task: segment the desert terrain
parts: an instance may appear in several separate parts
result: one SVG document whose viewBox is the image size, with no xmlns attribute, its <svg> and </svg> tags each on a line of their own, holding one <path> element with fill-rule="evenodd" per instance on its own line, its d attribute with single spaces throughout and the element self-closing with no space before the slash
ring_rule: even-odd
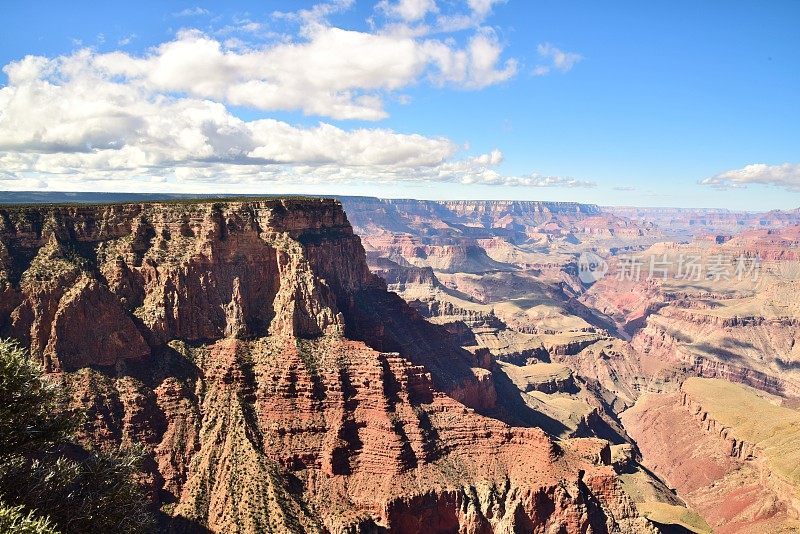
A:
<svg viewBox="0 0 800 534">
<path fill-rule="evenodd" d="M 103 450 L 142 445 L 149 459 L 141 477 L 165 532 L 262 532 L 793 532 L 799 524 L 800 362 L 796 292 L 799 283 L 797 214 L 713 217 L 709 223 L 665 232 L 659 225 L 670 214 L 630 212 L 574 203 L 386 200 L 366 197 L 318 198 L 154 198 L 103 202 L 79 197 L 69 204 L 6 203 L 0 212 L 0 335 L 19 341 L 68 392 L 67 404 L 88 412 L 79 439 Z"/>
</svg>

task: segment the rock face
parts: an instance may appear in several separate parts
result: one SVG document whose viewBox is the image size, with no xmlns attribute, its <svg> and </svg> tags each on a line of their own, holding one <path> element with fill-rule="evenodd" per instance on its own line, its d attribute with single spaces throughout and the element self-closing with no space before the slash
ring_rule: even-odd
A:
<svg viewBox="0 0 800 534">
<path fill-rule="evenodd" d="M 151 458 L 147 478 L 167 532 L 262 532 L 653 532 L 621 487 L 605 440 L 586 438 L 555 441 L 540 429 L 512 427 L 488 416 L 498 409 L 492 374 L 481 367 L 475 355 L 460 348 L 443 328 L 427 322 L 368 270 L 364 251 L 338 202 L 318 199 L 280 199 L 236 202 L 188 202 L 0 209 L 0 335 L 18 338 L 70 391 L 71 402 L 89 413 L 81 438 L 107 449 L 141 442 Z M 569 379 L 556 374 L 553 388 L 570 388 Z"/>
<path fill-rule="evenodd" d="M 578 276 L 577 258 L 583 250 L 604 250 L 652 240 L 651 228 L 637 226 L 621 218 L 604 214 L 597 206 L 574 203 L 507 201 L 433 201 L 344 198 L 343 204 L 368 250 L 368 267 L 429 321 L 444 327 L 457 343 L 474 355 L 474 364 L 489 372 L 498 389 L 498 416 L 511 423 L 540 426 L 556 437 L 602 436 L 616 442 L 627 439 L 611 411 L 616 407 L 630 405 L 637 394 L 632 383 L 608 389 L 609 382 L 619 382 L 630 377 L 614 380 L 609 373 L 600 378 L 589 365 L 605 365 L 585 349 L 599 342 L 611 340 L 616 330 L 614 323 L 577 300 L 584 288 Z M 556 361 L 592 372 L 587 376 L 577 376 L 573 387 L 562 388 L 561 382 L 530 391 L 513 377 L 526 373 L 525 366 Z M 628 394 L 624 400 L 617 397 L 624 389 Z M 620 360 L 628 357 L 628 352 L 620 352 Z"/>
<path fill-rule="evenodd" d="M 227 205 L 124 205 L 3 211 L 1 239 L 10 259 L 3 266 L 7 298 L 12 305 L 2 323 L 9 333 L 28 342 L 34 356 L 45 357 L 52 368 L 73 363 L 107 365 L 148 354 L 142 335 L 154 346 L 175 338 L 198 343 L 228 336 L 243 337 L 269 334 L 311 337 L 343 325 L 336 299 L 369 282 L 370 275 L 364 262 L 344 260 L 362 254 L 358 240 L 352 233 L 342 212 L 323 202 L 303 203 L 303 209 L 292 209 L 292 202 Z M 81 335 L 75 335 L 74 327 L 84 323 Z"/>
<path fill-rule="evenodd" d="M 663 208 L 603 207 L 602 211 L 629 219 L 640 224 L 653 224 L 671 234 L 690 236 L 723 234 L 728 235 L 735 234 L 750 228 L 761 228 L 776 229 L 800 225 L 800 209 L 788 210 L 774 210 L 762 213 L 732 211 L 727 209 Z"/>
<path fill-rule="evenodd" d="M 432 255 L 434 260 L 445 261 L 451 255 L 461 256 L 461 261 L 472 258 L 489 264 L 482 254 L 493 245 L 473 241 L 500 239 L 500 246 L 503 240 L 516 245 L 532 241 L 545 244 L 554 239 L 574 239 L 575 235 L 610 237 L 617 236 L 629 238 L 647 235 L 651 225 L 638 226 L 625 219 L 602 211 L 595 205 L 565 202 L 513 201 L 435 201 L 400 199 L 383 199 L 364 197 L 342 197 L 342 202 L 358 234 L 377 238 L 376 243 L 388 235 L 400 240 L 391 243 L 393 247 L 406 246 L 404 253 L 416 253 L 421 259 L 426 259 L 425 255 Z M 451 247 L 440 251 L 437 246 Z"/>
<path fill-rule="evenodd" d="M 743 231 L 723 243 L 696 241 L 684 244 L 660 243 L 637 255 L 646 262 L 655 257 L 671 267 L 666 276 L 657 276 L 651 279 L 623 280 L 611 275 L 593 285 L 580 299 L 589 306 L 599 309 L 614 319 L 623 331 L 630 335 L 632 348 L 648 358 L 670 364 L 686 375 L 725 379 L 788 397 L 800 397 L 800 309 L 795 296 L 800 285 L 798 226 L 780 229 Z M 695 276 L 681 278 L 676 273 L 680 259 L 694 257 L 703 270 Z M 709 270 L 718 259 L 723 269 L 716 274 Z M 736 274 L 740 265 L 746 266 Z"/>
<path fill-rule="evenodd" d="M 678 392 L 647 397 L 621 415 L 626 427 L 640 447 L 646 466 L 659 472 L 695 510 L 699 511 L 716 532 L 792 532 L 800 528 L 800 514 L 797 488 L 798 438 L 797 422 L 800 418 L 798 411 L 779 405 L 779 399 L 746 387 L 716 379 L 689 378 Z M 753 412 L 759 414 L 756 421 L 752 416 Z"/>
</svg>

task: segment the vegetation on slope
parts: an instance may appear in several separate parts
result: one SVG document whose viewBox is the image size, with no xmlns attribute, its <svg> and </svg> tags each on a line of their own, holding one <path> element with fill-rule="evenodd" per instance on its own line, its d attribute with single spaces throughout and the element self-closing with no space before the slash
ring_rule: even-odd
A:
<svg viewBox="0 0 800 534">
<path fill-rule="evenodd" d="M 0 340 L 0 532 L 47 533 L 105 533 L 126 534 L 152 531 L 154 524 L 147 498 L 136 480 L 140 467 L 141 454 L 124 452 L 107 455 L 88 450 L 74 441 L 73 436 L 80 422 L 79 414 L 64 412 L 60 388 L 42 376 L 42 369 L 15 342 Z"/>
</svg>

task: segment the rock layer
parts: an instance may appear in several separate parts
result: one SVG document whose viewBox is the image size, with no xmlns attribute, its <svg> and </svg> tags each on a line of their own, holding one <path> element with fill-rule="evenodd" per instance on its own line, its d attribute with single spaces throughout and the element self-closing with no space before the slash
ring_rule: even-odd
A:
<svg viewBox="0 0 800 534">
<path fill-rule="evenodd" d="M 598 439 L 554 440 L 537 428 L 514 428 L 490 417 L 497 399 L 491 373 L 478 366 L 474 355 L 458 347 L 443 328 L 426 322 L 368 270 L 363 249 L 337 202 L 317 199 L 166 203 L 0 209 L 0 334 L 17 338 L 67 386 L 72 403 L 88 411 L 82 438 L 106 450 L 141 442 L 150 456 L 147 478 L 165 530 L 190 533 L 205 527 L 214 532 L 504 532 L 652 532 L 621 487 L 610 464 L 608 443 Z"/>
<path fill-rule="evenodd" d="M 790 532 L 800 528 L 797 492 L 797 421 L 800 416 L 797 411 L 774 404 L 777 400 L 755 390 L 716 379 L 689 378 L 678 392 L 650 396 L 640 400 L 636 406 L 622 415 L 625 426 L 639 445 L 645 465 L 661 474 L 680 496 L 701 513 L 716 532 Z M 758 414 L 758 422 L 752 416 L 754 412 Z"/>
</svg>

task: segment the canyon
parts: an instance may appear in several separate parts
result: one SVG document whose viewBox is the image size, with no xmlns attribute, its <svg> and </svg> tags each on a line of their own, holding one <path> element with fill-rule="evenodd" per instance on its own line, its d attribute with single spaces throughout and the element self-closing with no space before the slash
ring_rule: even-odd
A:
<svg viewBox="0 0 800 534">
<path fill-rule="evenodd" d="M 765 486 L 763 462 L 753 457 L 731 458 L 731 447 L 694 431 L 684 410 L 675 408 L 688 381 L 709 396 L 714 382 L 696 381 L 698 376 L 756 389 L 793 415 L 798 405 L 798 317 L 798 221 L 796 212 L 739 213 L 722 210 L 689 210 L 650 208 L 611 208 L 564 203 L 468 201 L 442 202 L 342 199 L 367 247 L 370 268 L 423 315 L 453 332 L 466 350 L 494 361 L 496 387 L 501 397 L 518 396 L 540 416 L 525 420 L 557 437 L 593 436 L 608 440 L 614 452 L 641 462 L 663 483 L 661 488 L 622 470 L 618 475 L 641 512 L 654 521 L 697 532 L 795 531 L 794 479 Z M 695 476 L 711 466 L 705 457 L 722 459 L 717 471 L 728 483 L 702 493 L 673 474 L 674 468 Z M 587 254 L 608 262 L 595 278 L 583 279 L 581 262 Z M 735 396 L 738 415 L 757 427 L 761 411 Z M 735 514 L 718 513 L 719 504 L 749 490 Z M 675 428 L 686 428 L 687 449 L 671 446 Z M 775 447 L 791 455 L 798 445 L 789 438 Z M 697 264 L 689 277 L 685 271 L 690 259 Z M 633 264 L 640 271 L 625 273 Z"/>
<path fill-rule="evenodd" d="M 70 402 L 88 411 L 82 438 L 103 449 L 142 443 L 152 459 L 147 479 L 167 531 L 306 531 L 337 532 L 389 530 L 407 532 L 550 530 L 648 531 L 649 526 L 617 482 L 606 441 L 588 438 L 556 441 L 539 428 L 507 425 L 501 418 L 513 418 L 497 400 L 492 376 L 470 353 L 449 342 L 449 336 L 385 289 L 383 281 L 369 272 L 363 250 L 337 201 L 282 199 L 223 203 L 197 202 L 3 209 L 0 213 L 1 332 L 22 342 L 68 390 Z"/>
<path fill-rule="evenodd" d="M 68 393 L 68 404 L 89 414 L 79 439 L 106 451 L 141 445 L 149 458 L 143 477 L 164 532 L 772 532 L 792 532 L 798 525 L 796 461 L 800 398 L 797 290 L 800 235 L 793 211 L 763 215 L 614 208 L 565 202 L 389 200 L 365 197 L 303 198 L 12 195 L 3 193 L 0 208 L 0 336 L 18 339 Z M 679 271 L 686 257 L 697 257 L 707 271 L 714 258 L 726 258 L 728 271 L 686 278 Z M 664 269 L 656 276 L 623 276 L 621 270 L 633 257 L 645 270 L 654 257 Z M 603 259 L 608 269 L 587 283 L 581 261 L 588 253 Z M 750 270 L 736 273 L 738 259 Z"/>
</svg>

